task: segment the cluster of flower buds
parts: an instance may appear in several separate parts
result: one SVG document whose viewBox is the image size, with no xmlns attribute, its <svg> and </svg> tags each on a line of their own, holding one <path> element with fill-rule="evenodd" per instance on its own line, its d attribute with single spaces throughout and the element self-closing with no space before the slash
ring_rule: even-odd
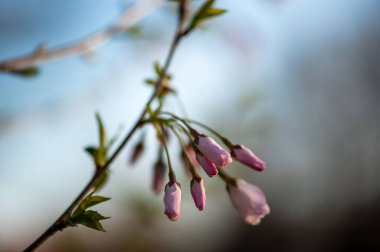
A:
<svg viewBox="0 0 380 252">
<path fill-rule="evenodd" d="M 220 169 L 217 168 L 224 168 L 232 162 L 232 158 L 241 163 L 257 171 L 262 171 L 266 168 L 266 164 L 249 149 L 241 145 L 232 145 L 228 140 L 227 142 L 230 149 L 230 153 L 224 149 L 214 140 L 210 137 L 203 134 L 199 134 L 195 136 L 194 143 L 197 149 L 197 160 L 209 177 L 211 177 L 219 173 Z M 265 196 L 261 189 L 241 179 L 235 179 L 229 176 L 224 173 L 223 175 L 227 184 L 227 187 L 232 204 L 236 209 L 240 217 L 250 224 L 255 225 L 259 224 L 261 219 L 270 212 Z"/>
<path fill-rule="evenodd" d="M 206 128 L 218 136 L 224 144 L 229 150 L 225 149 L 209 136 L 199 133 L 188 124 L 190 122 L 171 114 L 171 120 L 162 120 L 167 124 L 162 123 L 161 128 L 169 129 L 173 131 L 181 144 L 182 148 L 181 158 L 187 175 L 192 178 L 190 184 L 190 189 L 192 197 L 196 207 L 201 211 L 205 209 L 206 201 L 206 195 L 204 181 L 198 173 L 201 166 L 205 172 L 210 178 L 218 174 L 226 183 L 228 192 L 232 203 L 241 218 L 251 225 L 257 225 L 265 215 L 269 214 L 270 210 L 264 194 L 261 189 L 241 179 L 234 178 L 226 173 L 226 168 L 233 160 L 233 159 L 257 171 L 262 172 L 266 168 L 266 164 L 249 149 L 241 145 L 235 145 L 225 138 L 213 130 L 206 126 Z M 161 146 L 158 160 L 154 166 L 152 185 L 153 191 L 158 195 L 164 187 L 164 174 L 169 167 L 169 182 L 165 185 L 164 202 L 165 208 L 164 213 L 170 220 L 174 221 L 178 220 L 180 216 L 181 194 L 181 186 L 177 181 L 173 168 L 172 170 L 167 143 L 167 137 L 160 137 Z M 186 145 L 177 131 L 178 127 L 188 137 L 189 141 Z M 167 163 L 163 163 L 164 150 L 167 155 Z"/>
</svg>

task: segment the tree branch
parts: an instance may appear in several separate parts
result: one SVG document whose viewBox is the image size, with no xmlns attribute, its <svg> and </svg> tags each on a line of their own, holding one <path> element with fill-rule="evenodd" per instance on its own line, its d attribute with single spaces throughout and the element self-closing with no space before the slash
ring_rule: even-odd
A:
<svg viewBox="0 0 380 252">
<path fill-rule="evenodd" d="M 8 60 L 0 61 L 0 72 L 10 72 L 24 69 L 36 66 L 46 61 L 86 53 L 102 45 L 117 34 L 124 31 L 134 25 L 139 21 L 161 5 L 165 0 L 146 0 L 144 1 L 137 1 L 134 5 L 123 12 L 110 26 L 84 38 L 79 41 L 49 49 L 44 47 L 38 47 L 30 54 L 25 55 Z"/>
<path fill-rule="evenodd" d="M 61 230 L 67 227 L 67 222 L 73 210 L 79 205 L 81 201 L 95 186 L 97 182 L 102 176 L 109 168 L 111 164 L 119 154 L 139 127 L 145 123 L 144 119 L 147 113 L 147 108 L 146 105 L 141 114 L 136 122 L 113 153 L 108 159 L 106 163 L 102 166 L 97 168 L 95 173 L 84 189 L 80 193 L 70 205 L 54 223 L 38 238 L 23 251 L 27 252 L 34 251 L 38 247 L 45 241 L 59 230 Z M 180 17 L 176 32 L 174 36 L 168 53 L 164 64 L 163 73 L 165 74 L 161 74 L 158 80 L 158 84 L 155 89 L 151 96 L 147 102 L 149 104 L 162 92 L 163 88 L 163 81 L 171 63 L 176 49 L 181 39 L 184 35 L 183 31 L 184 25 L 184 20 L 186 16 L 180 14 Z M 184 1 L 180 3 L 180 7 L 188 2 Z"/>
</svg>

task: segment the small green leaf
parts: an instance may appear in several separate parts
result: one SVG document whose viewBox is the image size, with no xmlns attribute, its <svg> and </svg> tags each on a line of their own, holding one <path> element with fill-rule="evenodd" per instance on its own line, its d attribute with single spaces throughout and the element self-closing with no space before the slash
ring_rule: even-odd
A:
<svg viewBox="0 0 380 252">
<path fill-rule="evenodd" d="M 86 209 L 97 204 L 110 200 L 110 198 L 109 197 L 105 197 L 96 195 L 97 196 L 92 196 L 87 199 L 86 202 L 87 200 L 85 207 Z"/>
<path fill-rule="evenodd" d="M 96 114 L 96 118 L 98 126 L 99 136 L 99 145 L 98 147 L 90 146 L 85 148 L 85 151 L 91 155 L 97 167 L 99 167 L 103 166 L 107 159 L 107 153 L 108 149 L 106 145 L 106 132 L 104 126 L 104 125 L 100 116 L 97 112 Z"/>
<path fill-rule="evenodd" d="M 22 76 L 23 77 L 28 77 L 26 78 L 33 77 L 34 77 L 38 75 L 39 73 L 39 69 L 36 67 L 30 67 L 28 68 L 27 68 L 16 70 L 11 71 L 11 73 Z"/>
<path fill-rule="evenodd" d="M 187 28 L 186 33 L 190 32 L 192 30 L 196 27 L 203 21 L 206 19 L 212 18 L 213 17 L 218 16 L 225 13 L 227 11 L 223 9 L 213 8 L 212 7 L 215 1 L 216 0 L 208 0 L 202 5 L 198 11 L 194 16 L 190 23 L 189 27 Z"/>
<path fill-rule="evenodd" d="M 107 217 L 103 216 L 97 212 L 96 211 L 88 210 L 89 211 L 85 211 L 83 214 L 74 216 L 71 217 L 70 220 L 71 225 L 75 225 L 80 224 L 99 231 L 105 232 L 105 231 L 100 222 L 100 220 L 102 220 L 110 218 L 111 217 Z"/>
<path fill-rule="evenodd" d="M 85 148 L 85 151 L 91 156 L 92 156 L 94 160 L 97 159 L 98 153 L 98 149 L 95 147 L 93 146 L 89 146 Z"/>
<path fill-rule="evenodd" d="M 212 7 L 215 2 L 215 0 L 207 0 L 201 7 L 198 11 L 194 17 L 194 19 L 201 17 L 204 13 Z"/>
<path fill-rule="evenodd" d="M 162 72 L 162 68 L 158 62 L 155 62 L 154 65 L 154 69 L 157 75 L 160 76 L 161 76 Z"/>
<path fill-rule="evenodd" d="M 105 231 L 99 221 L 102 220 L 107 219 L 110 217 L 105 217 L 98 213 L 98 212 L 91 210 L 85 210 L 93 206 L 109 200 L 110 198 L 97 195 L 93 195 L 93 193 L 92 193 L 82 200 L 82 201 L 77 208 L 71 215 L 68 222 L 69 222 L 71 226 L 76 226 L 77 224 L 81 224 L 94 229 L 101 231 Z"/>
<path fill-rule="evenodd" d="M 93 195 L 93 193 L 92 193 L 82 200 L 82 201 L 77 208 L 73 214 L 73 216 L 77 215 L 81 215 L 84 211 L 85 210 L 90 207 L 103 202 L 106 201 L 108 201 L 110 198 L 97 195 Z M 77 212 L 78 210 L 78 214 Z"/>
<path fill-rule="evenodd" d="M 106 141 L 106 132 L 104 126 L 104 125 L 100 116 L 99 113 L 96 113 L 96 119 L 98 124 L 99 136 L 99 149 L 100 149 L 104 148 Z"/>
<path fill-rule="evenodd" d="M 221 15 L 227 12 L 225 9 L 209 9 L 205 14 L 203 17 L 203 19 L 214 17 L 220 15 Z"/>
<path fill-rule="evenodd" d="M 85 150 L 93 159 L 95 164 L 99 166 L 103 165 L 106 159 L 106 149 L 99 150 L 99 149 L 93 146 L 89 146 L 85 148 Z"/>
<path fill-rule="evenodd" d="M 152 79 L 146 79 L 145 82 L 146 84 L 154 86 L 157 86 L 157 81 Z"/>
</svg>

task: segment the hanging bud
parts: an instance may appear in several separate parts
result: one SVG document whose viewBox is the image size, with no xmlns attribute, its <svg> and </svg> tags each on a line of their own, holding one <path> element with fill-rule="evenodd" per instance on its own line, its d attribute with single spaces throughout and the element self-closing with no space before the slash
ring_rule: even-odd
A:
<svg viewBox="0 0 380 252">
<path fill-rule="evenodd" d="M 253 225 L 258 225 L 264 216 L 270 213 L 270 209 L 266 201 L 265 195 L 258 187 L 248 183 L 242 179 L 237 179 L 235 185 L 231 184 L 228 185 L 228 190 L 231 201 L 233 205 L 237 211 L 240 217 L 247 223 Z"/>
<path fill-rule="evenodd" d="M 231 153 L 232 157 L 239 162 L 257 171 L 262 171 L 266 168 L 266 164 L 249 149 L 241 145 L 236 145 L 232 147 Z"/>
<path fill-rule="evenodd" d="M 218 174 L 218 170 L 215 165 L 215 164 L 211 162 L 208 158 L 201 153 L 200 152 L 196 154 L 196 158 L 198 162 L 204 170 L 209 177 L 211 177 Z"/>
<path fill-rule="evenodd" d="M 191 144 L 188 144 L 185 150 L 182 150 L 181 155 L 181 160 L 183 164 L 183 166 L 185 170 L 186 175 L 190 178 L 192 175 L 191 171 L 191 164 L 192 164 L 196 169 L 199 168 L 199 164 L 197 161 L 195 152 Z M 191 163 L 189 165 L 189 162 L 186 156 L 185 151 L 186 151 L 190 159 Z"/>
<path fill-rule="evenodd" d="M 191 178 L 191 167 L 188 160 L 187 159 L 183 150 L 182 151 L 180 155 L 181 161 L 182 161 L 185 174 L 190 178 Z"/>
<path fill-rule="evenodd" d="M 155 194 L 159 194 L 162 190 L 164 186 L 164 182 L 165 172 L 166 168 L 162 160 L 158 160 L 154 166 L 152 184 L 152 189 Z"/>
<path fill-rule="evenodd" d="M 195 204 L 197 208 L 201 211 L 204 209 L 206 202 L 206 196 L 204 184 L 203 179 L 201 178 L 198 179 L 194 178 L 191 182 L 191 194 Z"/>
<path fill-rule="evenodd" d="M 216 165 L 220 167 L 225 167 L 232 162 L 232 159 L 229 153 L 225 150 L 215 141 L 210 137 L 207 136 L 203 134 L 198 134 L 195 139 L 195 143 L 198 148 L 207 158 L 209 160 Z"/>
<path fill-rule="evenodd" d="M 180 215 L 181 194 L 181 190 L 179 184 L 176 182 L 168 182 L 165 187 L 165 192 L 164 199 L 165 209 L 164 213 L 170 220 L 175 221 L 179 219 Z"/>
<path fill-rule="evenodd" d="M 133 152 L 130 158 L 129 163 L 133 165 L 133 164 L 137 163 L 136 162 L 139 158 L 143 152 L 144 150 L 144 142 L 141 140 L 140 142 L 136 144 L 133 150 Z"/>
</svg>

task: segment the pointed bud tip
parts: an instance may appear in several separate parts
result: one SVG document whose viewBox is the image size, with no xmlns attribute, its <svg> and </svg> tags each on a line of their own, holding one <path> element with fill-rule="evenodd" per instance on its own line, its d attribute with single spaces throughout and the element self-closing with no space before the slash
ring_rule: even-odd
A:
<svg viewBox="0 0 380 252">
<path fill-rule="evenodd" d="M 218 174 L 218 172 L 219 172 L 214 163 L 211 162 L 207 157 L 200 153 L 198 154 L 197 152 L 196 158 L 198 162 L 209 177 L 213 177 L 213 176 Z"/>
<path fill-rule="evenodd" d="M 266 167 L 266 163 L 257 156 L 249 149 L 241 145 L 235 145 L 231 151 L 231 154 L 235 160 L 255 170 L 260 172 L 264 171 Z"/>
<path fill-rule="evenodd" d="M 231 163 L 232 159 L 229 153 L 218 144 L 215 140 L 208 136 L 204 135 L 199 135 L 194 143 L 195 143 L 202 154 L 207 157 L 210 161 L 216 165 L 221 167 L 225 167 Z"/>
</svg>

